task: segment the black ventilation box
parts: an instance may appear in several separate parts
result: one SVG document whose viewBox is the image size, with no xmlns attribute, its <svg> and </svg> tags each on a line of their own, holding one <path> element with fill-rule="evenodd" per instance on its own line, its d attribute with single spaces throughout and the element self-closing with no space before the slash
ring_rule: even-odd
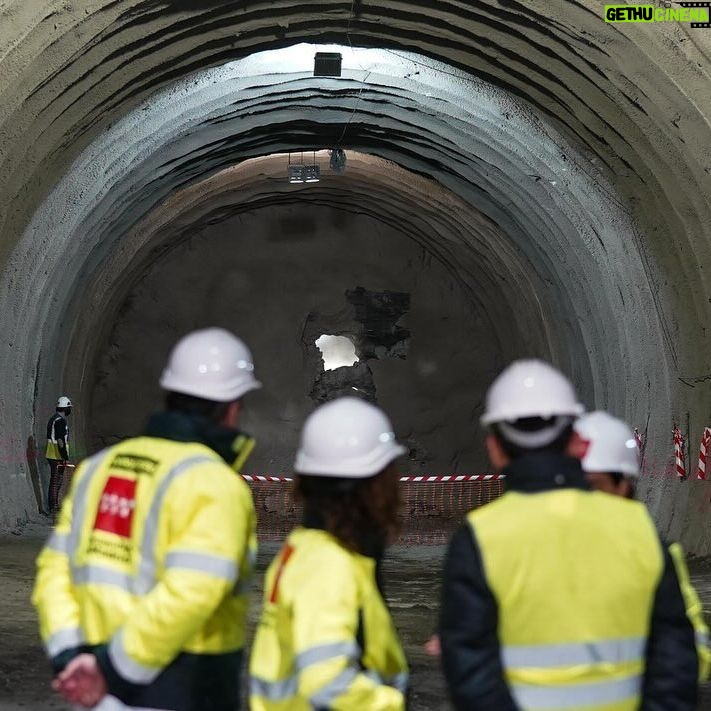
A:
<svg viewBox="0 0 711 711">
<path fill-rule="evenodd" d="M 342 57 L 341 53 L 320 52 L 316 52 L 314 62 L 314 76 L 341 77 Z"/>
</svg>

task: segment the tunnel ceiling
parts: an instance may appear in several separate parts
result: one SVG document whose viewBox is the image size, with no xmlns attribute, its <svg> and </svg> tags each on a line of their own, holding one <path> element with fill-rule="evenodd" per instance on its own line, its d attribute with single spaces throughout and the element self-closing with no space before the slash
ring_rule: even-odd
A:
<svg viewBox="0 0 711 711">
<path fill-rule="evenodd" d="M 532 292 L 521 298 L 500 279 L 495 291 L 463 274 L 475 302 L 495 311 L 494 302 L 501 297 L 522 324 L 540 324 L 537 353 L 554 359 L 572 372 L 589 397 L 608 397 L 621 386 L 614 378 L 602 377 L 600 364 L 591 373 L 590 358 L 608 361 L 609 355 L 600 345 L 602 333 L 612 334 L 634 352 L 642 338 L 659 340 L 657 315 L 644 305 L 640 290 L 651 278 L 631 243 L 620 239 L 620 230 L 634 231 L 627 218 L 609 198 L 615 191 L 579 150 L 539 120 L 529 107 L 490 85 L 441 66 L 424 67 L 417 56 L 395 56 L 375 49 L 346 52 L 346 71 L 339 81 L 316 79 L 305 69 L 312 62 L 314 47 L 297 46 L 289 50 L 261 54 L 184 80 L 159 93 L 99 136 L 36 213 L 12 264 L 36 284 L 19 310 L 23 314 L 47 307 L 39 286 L 61 302 L 88 312 L 85 286 L 94 274 L 109 289 L 122 272 L 108 256 L 114 248 L 124 255 L 130 249 L 125 232 L 166 197 L 209 174 L 253 154 L 301 146 L 345 144 L 390 159 L 419 174 L 430 176 L 482 215 L 479 223 L 497 225 L 460 238 L 462 247 L 500 265 L 489 273 L 508 273 L 510 284 L 532 283 Z M 350 193 L 354 204 L 365 210 L 377 203 L 379 212 L 397 220 L 397 203 L 407 204 L 408 175 L 390 181 L 386 198 L 379 197 L 377 187 Z M 415 202 L 415 208 L 432 223 L 424 232 L 439 233 L 426 189 Z M 625 302 L 640 309 L 633 326 L 612 320 Z M 281 197 L 273 180 L 259 199 L 265 204 Z M 65 353 L 67 328 L 60 328 L 51 349 Z M 527 264 L 513 277 L 508 263 L 523 260 Z M 661 380 L 649 396 L 658 397 L 667 385 Z M 381 165 L 368 173 L 377 184 L 378 173 L 389 170 Z M 76 329 L 80 319 L 67 313 L 65 321 Z M 43 262 L 36 261 L 38 243 L 45 253 Z M 654 352 L 657 369 L 664 352 Z M 429 239 L 430 250 L 439 251 L 435 240 Z M 459 256 L 450 262 L 459 270 Z M 321 188 L 301 196 L 319 195 Z M 68 270 L 75 280 L 62 277 Z"/>
<path fill-rule="evenodd" d="M 190 2 L 25 2 L 6 2 L 0 9 L 0 254 L 4 333 L 9 333 L 1 364 L 27 402 L 4 396 L 0 402 L 19 435 L 34 403 L 45 405 L 62 376 L 46 364 L 69 344 L 88 357 L 88 346 L 76 337 L 78 325 L 93 321 L 86 304 L 104 304 L 110 310 L 135 273 L 131 268 L 156 256 L 160 230 L 141 237 L 141 230 L 159 218 L 179 195 L 198 195 L 207 175 L 223 176 L 213 209 L 228 192 L 233 166 L 249 158 L 301 148 L 341 147 L 374 156 L 344 182 L 322 185 L 305 199 L 351 208 L 360 201 L 384 220 L 403 219 L 434 190 L 395 185 L 380 161 L 390 161 L 439 187 L 473 212 L 476 226 L 449 225 L 460 240 L 453 271 L 462 284 L 495 282 L 482 304 L 492 306 L 492 322 L 509 315 L 538 325 L 529 340 L 571 371 L 589 397 L 635 419 L 656 408 L 652 426 L 666 430 L 669 418 L 702 411 L 711 359 L 708 340 L 710 289 L 704 270 L 711 233 L 711 144 L 709 132 L 711 33 L 675 23 L 649 26 L 605 24 L 598 2 L 403 2 L 282 3 Z M 342 79 L 328 84 L 295 65 L 268 72 L 253 55 L 306 41 L 382 49 L 376 60 L 357 48 Z M 250 209 L 293 197 L 263 165 L 242 188 Z M 436 252 L 446 231 L 434 209 L 410 228 Z M 517 286 L 508 294 L 501 275 Z"/>
</svg>

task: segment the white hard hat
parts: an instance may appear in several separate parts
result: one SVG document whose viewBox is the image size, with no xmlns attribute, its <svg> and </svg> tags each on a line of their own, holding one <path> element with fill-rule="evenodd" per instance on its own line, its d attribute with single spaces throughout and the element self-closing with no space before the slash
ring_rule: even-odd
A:
<svg viewBox="0 0 711 711">
<path fill-rule="evenodd" d="M 72 407 L 72 404 L 70 398 L 66 396 L 60 396 L 57 401 L 56 408 L 67 408 Z"/>
<path fill-rule="evenodd" d="M 297 453 L 294 468 L 296 472 L 310 475 L 352 478 L 367 478 L 380 472 L 395 459 L 406 452 L 405 448 L 396 442 L 391 423 L 385 414 L 378 408 L 358 398 L 345 396 L 319 406 L 307 419 L 302 430 L 300 447 Z"/>
<path fill-rule="evenodd" d="M 261 383 L 256 380 L 253 373 L 254 367 L 250 351 L 242 341 L 227 330 L 220 328 L 209 328 L 192 332 L 182 338 L 174 347 L 160 379 L 160 385 L 165 390 L 189 395 L 217 402 L 230 402 L 238 399 L 247 392 L 261 387 Z"/>
<path fill-rule="evenodd" d="M 488 390 L 486 398 L 486 408 L 480 423 L 485 426 L 502 422 L 512 422 L 519 419 L 532 417 L 549 418 L 566 415 L 574 417 L 584 413 L 584 406 L 579 403 L 573 386 L 565 376 L 547 363 L 540 360 L 531 359 L 515 361 L 500 373 Z"/>
<path fill-rule="evenodd" d="M 612 473 L 618 473 L 634 477 L 639 477 L 639 449 L 632 430 L 625 422 L 603 411 L 595 411 L 579 418 L 574 425 L 575 432 L 588 444 L 586 452 L 581 462 L 583 470 L 587 472 Z"/>
</svg>

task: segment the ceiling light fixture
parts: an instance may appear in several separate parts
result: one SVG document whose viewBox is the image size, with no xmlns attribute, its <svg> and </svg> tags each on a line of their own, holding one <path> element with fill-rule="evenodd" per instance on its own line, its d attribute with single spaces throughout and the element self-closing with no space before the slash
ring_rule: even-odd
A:
<svg viewBox="0 0 711 711">
<path fill-rule="evenodd" d="M 331 77 L 340 77 L 342 68 L 342 57 L 341 53 L 335 52 L 316 52 L 314 59 L 314 76 Z"/>
<path fill-rule="evenodd" d="M 316 164 L 304 166 L 304 181 L 307 183 L 314 183 L 320 181 L 320 167 Z"/>
<path fill-rule="evenodd" d="M 303 175 L 303 166 L 299 165 L 290 165 L 288 168 L 288 175 L 289 183 L 301 183 L 305 182 Z"/>
<path fill-rule="evenodd" d="M 305 165 L 303 161 L 303 150 L 301 153 L 301 163 L 297 164 L 292 164 L 291 159 L 291 153 L 289 153 L 288 174 L 289 183 L 293 184 L 306 183 L 315 183 L 320 181 L 320 168 L 316 161 L 315 150 L 313 153 L 313 163 Z"/>
</svg>

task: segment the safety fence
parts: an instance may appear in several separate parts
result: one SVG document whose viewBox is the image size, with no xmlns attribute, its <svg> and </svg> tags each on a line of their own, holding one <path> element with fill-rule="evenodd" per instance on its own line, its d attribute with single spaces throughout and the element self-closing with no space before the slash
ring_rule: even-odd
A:
<svg viewBox="0 0 711 711">
<path fill-rule="evenodd" d="M 446 543 L 454 529 L 460 524 L 467 512 L 495 499 L 503 493 L 504 476 L 491 474 L 473 475 L 421 475 L 401 477 L 401 529 L 398 543 L 411 545 L 422 544 L 430 545 Z M 301 506 L 294 498 L 291 477 L 262 475 L 243 475 L 244 479 L 250 482 L 258 518 L 259 535 L 262 540 L 283 539 L 290 530 L 301 521 Z"/>
</svg>

